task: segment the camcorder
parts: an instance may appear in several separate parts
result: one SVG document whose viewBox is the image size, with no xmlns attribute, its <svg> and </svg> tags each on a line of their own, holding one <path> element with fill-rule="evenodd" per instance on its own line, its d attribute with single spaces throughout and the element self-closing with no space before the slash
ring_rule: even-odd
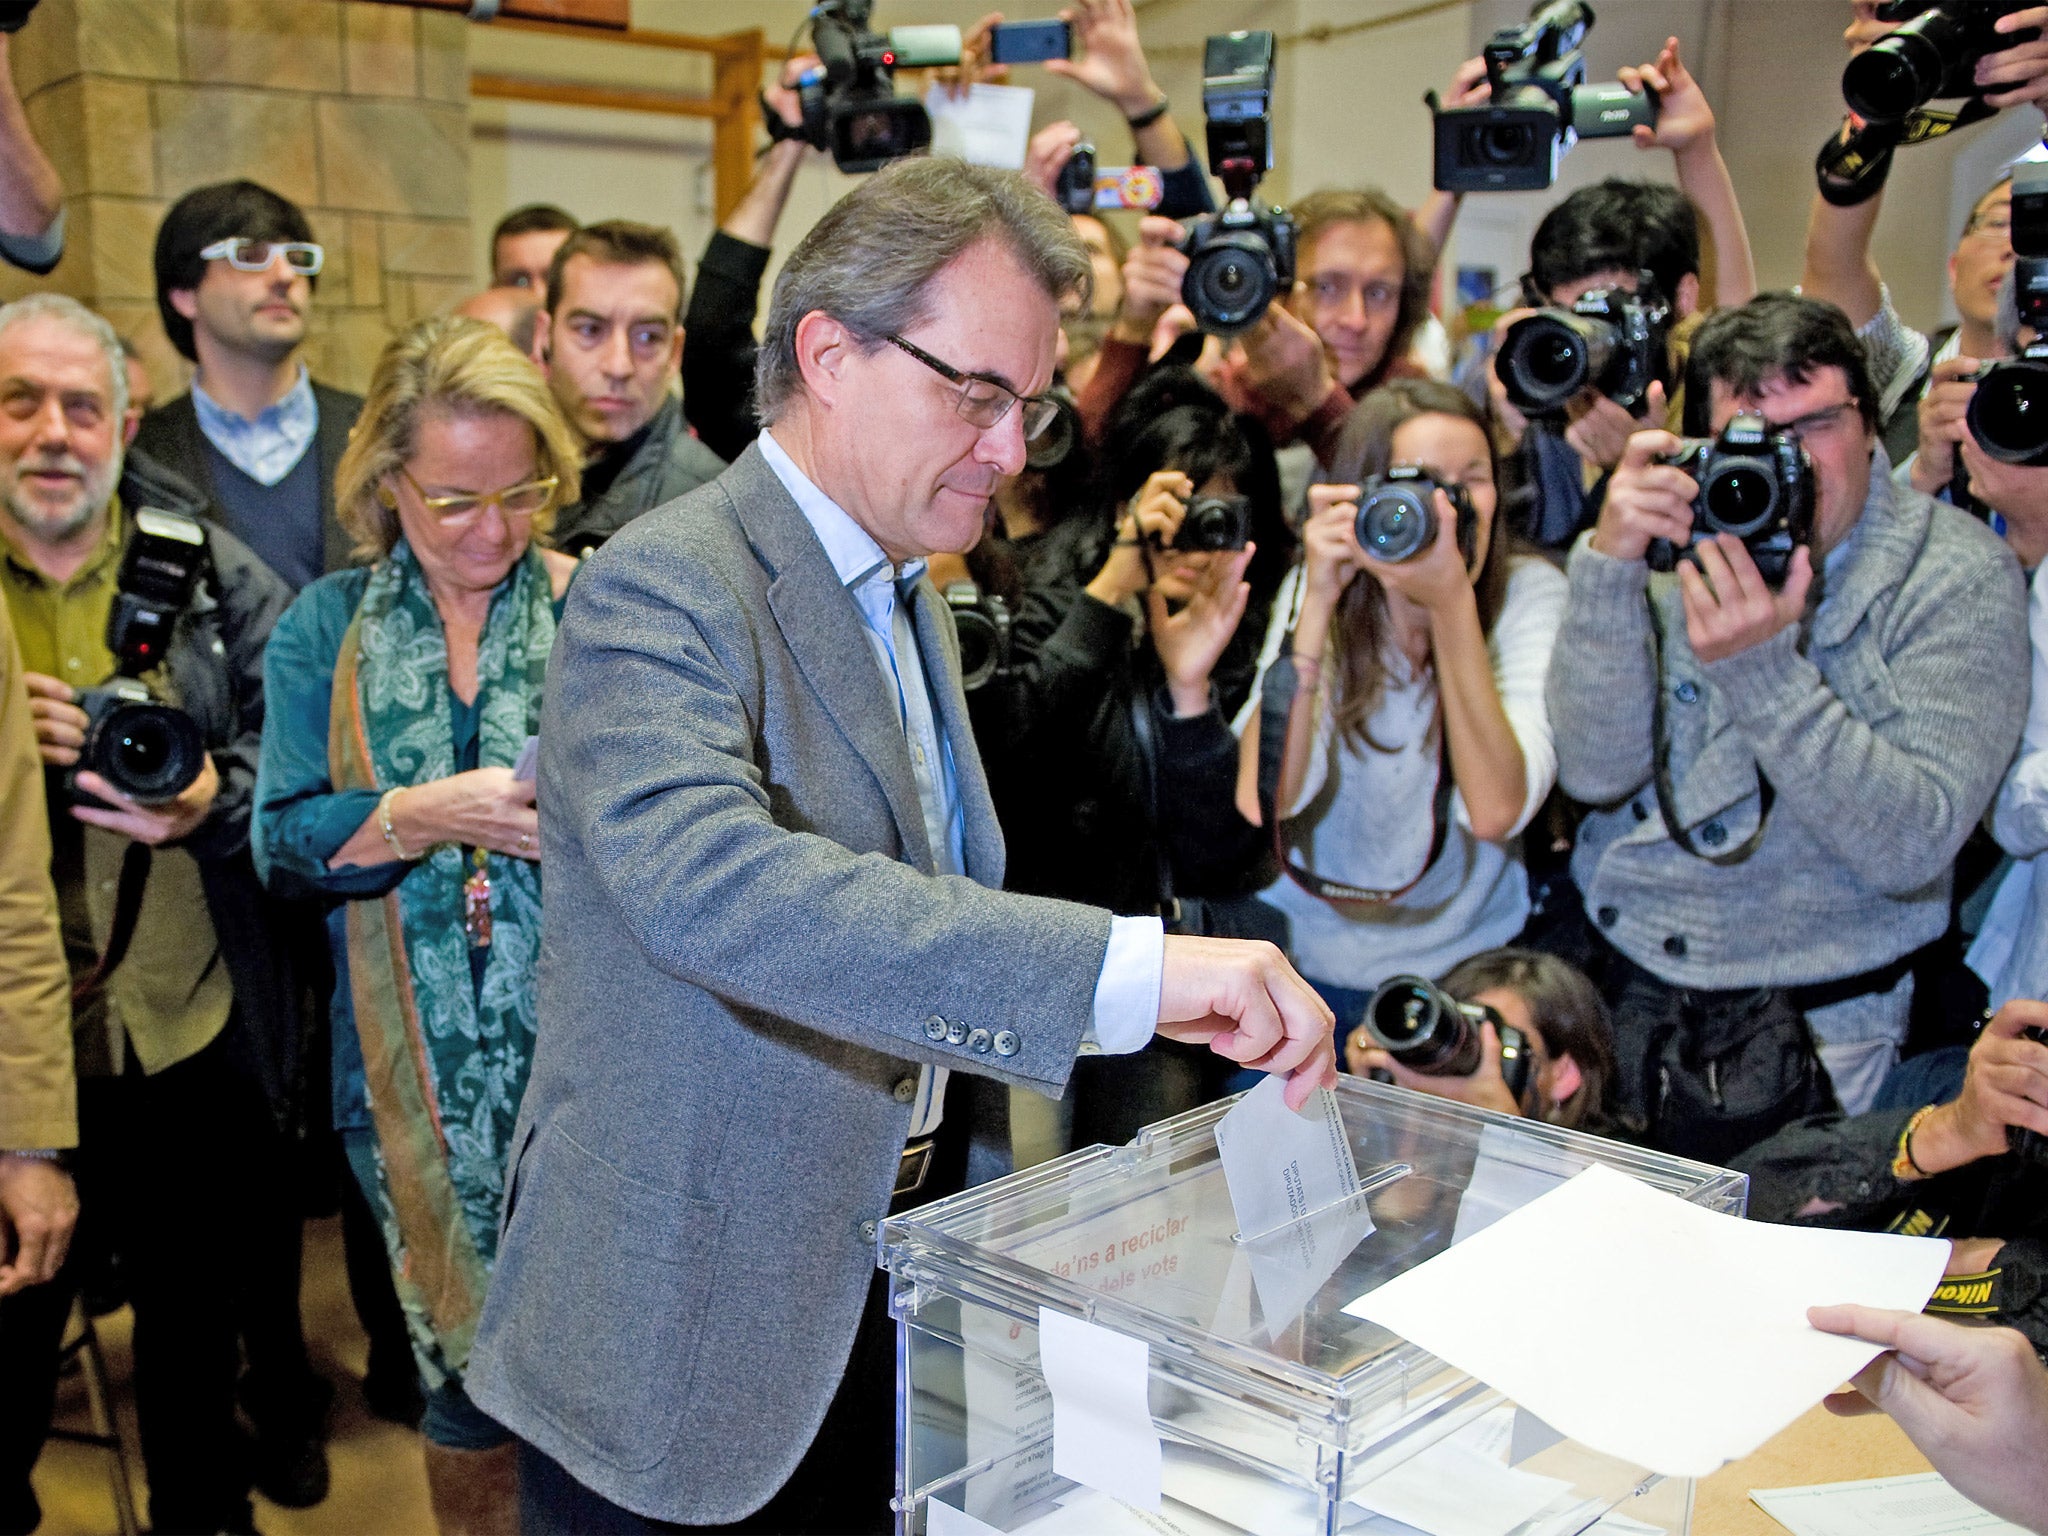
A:
<svg viewBox="0 0 2048 1536">
<path fill-rule="evenodd" d="M 1248 496 L 1236 494 L 1227 496 L 1198 496 L 1189 501 L 1170 548 L 1178 551 L 1211 552 L 1243 550 L 1250 538 L 1251 504 Z"/>
<path fill-rule="evenodd" d="M 968 692 L 978 691 L 1008 667 L 1011 647 L 1012 619 L 1008 605 L 1000 595 L 983 591 L 974 580 L 951 581 L 942 592 L 954 625 L 959 651 L 963 689 Z"/>
<path fill-rule="evenodd" d="M 2033 329 L 2035 337 L 2016 358 L 1994 362 L 1979 369 L 1965 418 L 1970 432 L 1986 454 L 2005 463 L 2034 467 L 2048 465 L 2048 248 L 2048 164 L 2024 162 L 2014 171 L 2011 200 L 2011 233 L 2015 259 L 2013 278 L 2020 324 Z"/>
<path fill-rule="evenodd" d="M 1569 307 L 1547 307 L 1511 325 L 1502 342 L 1496 369 L 1510 403 L 1530 419 L 1562 424 L 1571 399 L 1591 387 L 1638 417 L 1646 411 L 1651 383 L 1668 380 L 1671 309 L 1646 272 L 1633 293 L 1617 287 L 1588 291 Z"/>
<path fill-rule="evenodd" d="M 1795 548 L 1811 541 L 1817 486 L 1811 461 L 1793 433 L 1770 428 L 1759 415 L 1734 416 L 1717 440 L 1690 440 L 1682 451 L 1663 460 L 1690 475 L 1698 486 L 1693 503 L 1693 530 L 1685 550 L 1666 539 L 1651 540 L 1646 560 L 1652 570 L 1670 572 L 1680 558 L 1695 559 L 1691 548 L 1712 535 L 1727 533 L 1741 539 L 1766 583 L 1774 589 L 1783 586 Z"/>
<path fill-rule="evenodd" d="M 1207 37 L 1204 52 L 1204 104 L 1209 164 L 1226 191 L 1226 206 L 1218 213 L 1188 220 L 1180 249 L 1190 258 L 1181 296 L 1204 332 L 1229 338 L 1249 328 L 1261 318 L 1270 304 L 1293 289 L 1296 264 L 1296 228 L 1286 211 L 1256 204 L 1251 195 L 1272 164 L 1270 106 L 1275 64 L 1275 36 L 1269 31 L 1241 31 Z"/>
<path fill-rule="evenodd" d="M 1511 1095 L 1520 1103 L 1530 1087 L 1536 1057 L 1530 1041 L 1524 1031 L 1508 1023 L 1490 1006 L 1460 1002 L 1424 977 L 1400 974 L 1379 986 L 1367 1006 L 1362 1024 L 1371 1040 L 1405 1068 L 1430 1076 L 1469 1077 L 1482 1066 L 1482 1024 L 1492 1022 L 1499 1040 L 1501 1074 Z"/>
<path fill-rule="evenodd" d="M 1427 470 L 1414 466 L 1395 466 L 1382 475 L 1371 477 L 1363 487 L 1356 522 L 1357 543 L 1374 559 L 1388 563 L 1400 563 L 1419 556 L 1433 545 L 1438 535 L 1438 521 L 1433 494 L 1442 490 L 1457 514 L 1456 538 L 1462 554 L 1469 562 L 1476 533 L 1477 512 L 1465 487 L 1440 481 Z"/>
<path fill-rule="evenodd" d="M 810 14 L 811 42 L 823 68 L 798 84 L 803 125 L 789 134 L 831 154 L 840 171 L 853 175 L 873 172 L 892 160 L 924 151 L 931 143 L 930 117 L 921 102 L 896 95 L 892 78 L 896 68 L 956 64 L 960 56 L 960 33 L 952 26 L 901 26 L 884 35 L 871 29 L 872 0 L 822 0 Z M 780 119 L 773 112 L 767 114 L 771 133 Z"/>
<path fill-rule="evenodd" d="M 1487 104 L 1445 109 L 1433 90 L 1425 96 L 1435 121 L 1434 186 L 1453 193 L 1542 190 L 1552 185 L 1563 157 L 1579 139 L 1629 137 L 1638 124 L 1655 127 L 1658 100 L 1650 90 L 1631 92 L 1617 81 L 1587 85 L 1583 44 L 1596 19 L 1586 0 L 1552 0 L 1536 9 L 1525 24 L 1496 31 L 1483 50 L 1491 94 Z"/>
<path fill-rule="evenodd" d="M 1063 209 L 1074 216 L 1109 211 L 1151 210 L 1158 207 L 1164 196 L 1163 174 L 1154 166 L 1098 167 L 1095 146 L 1085 142 L 1077 145 L 1057 178 L 1054 196 Z"/>
<path fill-rule="evenodd" d="M 116 677 L 99 687 L 80 691 L 75 701 L 89 719 L 78 761 L 66 776 L 65 792 L 74 803 L 99 804 L 97 798 L 75 787 L 76 773 L 90 769 L 139 804 L 169 803 L 201 774 L 206 750 L 201 731 L 189 714 L 160 700 L 141 676 L 162 663 L 178 618 L 193 604 L 208 564 L 208 552 L 203 529 L 190 517 L 151 508 L 138 509 L 118 574 L 116 594 L 105 638 L 116 659 Z"/>
<path fill-rule="evenodd" d="M 1975 65 L 1986 55 L 2039 39 L 2038 27 L 2000 34 L 1994 27 L 2000 19 L 2034 5 L 2039 0 L 1883 0 L 1876 8 L 1877 21 L 1904 24 L 1850 60 L 1842 75 L 1842 97 L 1851 110 L 1869 122 L 1894 124 L 1937 99 L 1967 97 L 1980 94 L 1974 79 Z"/>
</svg>

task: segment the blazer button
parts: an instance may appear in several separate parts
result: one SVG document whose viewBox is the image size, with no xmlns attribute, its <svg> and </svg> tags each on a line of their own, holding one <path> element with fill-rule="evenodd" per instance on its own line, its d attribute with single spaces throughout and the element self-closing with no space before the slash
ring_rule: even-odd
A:
<svg viewBox="0 0 2048 1536">
<path fill-rule="evenodd" d="M 1021 1038 L 1016 1032 L 1006 1029 L 996 1032 L 993 1038 L 993 1047 L 996 1054 L 1003 1057 L 1015 1056 L 1021 1047 Z"/>
<path fill-rule="evenodd" d="M 1684 680 L 1677 684 L 1672 692 L 1679 702 L 1690 705 L 1697 702 L 1699 695 L 1699 690 L 1696 684 L 1690 680 Z"/>
<path fill-rule="evenodd" d="M 872 1244 L 875 1240 L 878 1230 L 878 1224 L 873 1220 L 865 1220 L 860 1223 L 859 1229 L 859 1236 L 861 1241 L 866 1244 Z"/>
<path fill-rule="evenodd" d="M 1683 958 L 1687 952 L 1687 942 L 1682 935 L 1671 935 L 1664 940 L 1662 947 L 1665 953 L 1675 958 Z"/>
<path fill-rule="evenodd" d="M 1701 839 L 1708 847 L 1718 847 L 1727 841 L 1728 834 L 1724 824 L 1718 820 L 1711 820 L 1701 828 Z"/>
<path fill-rule="evenodd" d="M 946 1039 L 948 1043 L 957 1046 L 964 1045 L 968 1038 L 968 1027 L 960 1021 L 951 1021 L 946 1031 Z"/>
<path fill-rule="evenodd" d="M 1612 906 L 1601 906 L 1596 913 L 1596 920 L 1602 928 L 1611 928 L 1618 922 L 1619 914 L 1618 909 Z"/>
<path fill-rule="evenodd" d="M 975 1028 L 969 1033 L 966 1043 L 969 1049 L 979 1054 L 986 1054 L 990 1051 L 992 1040 L 991 1032 L 984 1028 Z"/>
<path fill-rule="evenodd" d="M 947 1028 L 946 1021 L 938 1015 L 932 1015 L 925 1021 L 924 1032 L 927 1038 L 935 1043 L 944 1040 L 947 1034 Z"/>
<path fill-rule="evenodd" d="M 913 1077 L 905 1077 L 894 1084 L 892 1092 L 895 1101 L 902 1104 L 909 1104 L 915 1100 L 917 1093 L 917 1079 Z"/>
</svg>

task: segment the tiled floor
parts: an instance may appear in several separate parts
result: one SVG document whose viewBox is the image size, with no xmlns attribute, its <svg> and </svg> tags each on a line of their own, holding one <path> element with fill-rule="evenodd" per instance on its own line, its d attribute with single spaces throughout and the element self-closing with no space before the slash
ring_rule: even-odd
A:
<svg viewBox="0 0 2048 1536">
<path fill-rule="evenodd" d="M 257 1497 L 256 1524 L 268 1536 L 434 1536 L 417 1435 L 370 1416 L 362 1403 L 359 1386 L 367 1345 L 348 1300 L 337 1219 L 308 1225 L 303 1302 L 305 1327 L 315 1366 L 338 1387 L 329 1450 L 333 1486 L 326 1502 L 310 1510 L 286 1510 Z M 34 1485 L 45 1512 L 38 1536 L 109 1536 L 118 1529 L 103 1452 L 52 1441 L 38 1465 Z M 125 1309 L 98 1322 L 142 1520 L 148 1519 L 130 1387 L 130 1315 Z M 86 1428 L 87 1404 L 82 1379 L 75 1375 L 61 1384 L 58 1423 Z"/>
</svg>

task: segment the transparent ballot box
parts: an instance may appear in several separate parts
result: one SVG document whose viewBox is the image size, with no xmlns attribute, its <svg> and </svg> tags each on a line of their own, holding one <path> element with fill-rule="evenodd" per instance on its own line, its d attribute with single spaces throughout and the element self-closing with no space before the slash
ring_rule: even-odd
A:
<svg viewBox="0 0 2048 1536">
<path fill-rule="evenodd" d="M 1698 1205 L 1740 1216 L 1748 1193 L 1744 1175 L 1345 1076 L 1335 1090 L 1361 1193 L 1266 1234 L 1238 1232 L 1215 1132 L 1232 1099 L 1150 1126 L 1127 1147 L 1095 1147 L 887 1220 L 880 1239 L 898 1331 L 897 1521 L 908 1536 L 1069 1536 L 1359 1533 L 1363 1536 L 1570 1536 L 1689 1532 L 1692 1482 L 1660 1477 L 1562 1438 L 1494 1391 L 1343 1306 L 1598 1162 Z M 1092 1475 L 1075 1459 L 1077 1418 L 1063 1400 L 1065 1475 L 1055 1469 L 1054 1404 L 1040 1357 L 1041 1308 L 1049 1349 L 1071 1361 L 1073 1335 L 1102 1344 L 1101 1357 L 1137 1361 L 1122 1382 L 1129 1410 L 1097 1444 L 1115 1474 L 1127 1430 L 1157 1444 L 1157 1508 L 1116 1498 L 1118 1475 Z M 1545 1328 L 1546 1300 L 1501 1274 L 1497 1302 Z"/>
</svg>

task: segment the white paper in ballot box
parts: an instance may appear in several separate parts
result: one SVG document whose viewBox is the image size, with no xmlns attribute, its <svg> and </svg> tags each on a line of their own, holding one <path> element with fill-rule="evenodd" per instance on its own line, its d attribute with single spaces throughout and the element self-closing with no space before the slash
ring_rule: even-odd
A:
<svg viewBox="0 0 2048 1536">
<path fill-rule="evenodd" d="M 1805 1320 L 1808 1307 L 1838 1302 L 1919 1311 L 1942 1275 L 1950 1245 L 1925 1239 L 1768 1225 L 1707 1211 L 1598 1164 L 1434 1257 L 1347 1304 L 1345 1311 L 1379 1324 L 1508 1396 L 1563 1434 L 1595 1450 L 1670 1476 L 1703 1476 L 1755 1449 L 1875 1357 L 1879 1346 L 1818 1332 Z M 1498 1304 L 1510 1280 L 1516 1296 L 1538 1299 L 1545 1325 L 1532 1329 L 1526 1308 Z"/>
</svg>

